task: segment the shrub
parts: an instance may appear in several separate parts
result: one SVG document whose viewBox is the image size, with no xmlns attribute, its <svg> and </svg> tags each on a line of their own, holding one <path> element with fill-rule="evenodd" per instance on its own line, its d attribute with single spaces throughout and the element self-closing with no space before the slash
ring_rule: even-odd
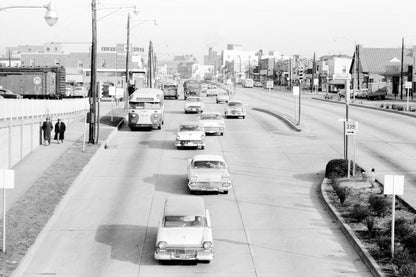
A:
<svg viewBox="0 0 416 277">
<path fill-rule="evenodd" d="M 367 228 L 369 235 L 369 236 L 373 237 L 375 233 L 376 227 L 376 222 L 375 218 L 371 216 L 367 216 L 365 219 L 365 224 Z"/>
<path fill-rule="evenodd" d="M 344 187 L 339 186 L 341 185 L 336 184 L 333 186 L 336 193 L 339 199 L 341 204 L 345 204 L 344 203 L 349 194 L 349 192 L 348 188 Z"/>
<path fill-rule="evenodd" d="M 404 246 L 408 251 L 414 255 L 416 255 L 416 231 L 413 231 L 403 240 Z"/>
<path fill-rule="evenodd" d="M 395 219 L 395 236 L 396 240 L 403 240 L 408 237 L 412 232 L 413 228 L 410 222 L 406 219 L 402 217 L 399 217 Z M 386 225 L 384 234 L 389 235 L 391 235 L 391 230 L 392 226 L 391 225 L 391 221 L 388 221 Z"/>
<path fill-rule="evenodd" d="M 368 208 L 360 204 L 355 204 L 349 213 L 349 218 L 354 221 L 357 222 L 361 222 L 367 217 L 370 215 Z"/>
<path fill-rule="evenodd" d="M 377 195 L 371 194 L 368 200 L 369 202 L 369 209 L 378 216 L 384 216 L 389 210 L 390 205 L 390 201 L 386 198 L 385 197 L 380 195 Z"/>
<path fill-rule="evenodd" d="M 399 268 L 399 276 L 408 277 L 416 277 L 416 264 L 414 262 L 410 262 L 404 265 Z"/>
<path fill-rule="evenodd" d="M 380 104 L 379 108 L 384 108 L 384 104 Z"/>
<path fill-rule="evenodd" d="M 347 161 L 343 159 L 332 159 L 334 160 L 330 160 L 326 166 L 325 177 L 330 179 L 334 179 L 347 176 Z"/>
<path fill-rule="evenodd" d="M 377 254 L 381 257 L 390 257 L 391 255 L 391 237 L 388 235 L 379 235 L 381 236 L 377 236 L 375 241 L 380 250 Z"/>
</svg>

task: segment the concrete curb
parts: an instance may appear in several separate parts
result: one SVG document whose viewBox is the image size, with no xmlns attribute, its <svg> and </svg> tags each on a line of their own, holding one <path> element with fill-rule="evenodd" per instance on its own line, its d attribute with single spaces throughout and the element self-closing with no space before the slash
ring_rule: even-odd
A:
<svg viewBox="0 0 416 277">
<path fill-rule="evenodd" d="M 324 193 L 325 189 L 325 186 L 329 185 L 330 180 L 325 177 L 319 188 L 320 190 L 320 195 L 323 203 L 327 209 L 330 215 L 346 237 L 369 270 L 372 275 L 376 277 L 385 277 L 385 275 L 381 270 L 379 266 L 373 258 L 368 252 L 357 237 L 355 235 L 350 227 L 346 223 L 342 218 L 340 214 L 334 209 L 330 203 L 328 196 Z"/>
<path fill-rule="evenodd" d="M 51 229 L 51 227 L 58 219 L 63 210 L 73 194 L 80 187 L 81 181 L 92 166 L 97 158 L 99 153 L 105 149 L 105 147 L 123 124 L 126 119 L 122 119 L 117 125 L 104 142 L 100 144 L 100 146 L 81 171 L 79 175 L 75 179 L 59 203 L 56 207 L 52 215 L 46 224 L 38 235 L 34 243 L 28 250 L 16 269 L 15 269 L 10 277 L 23 276 L 24 271 L 32 260 L 34 256 L 36 251 L 44 240 Z"/>
<path fill-rule="evenodd" d="M 252 110 L 259 111 L 273 116 L 279 119 L 285 123 L 288 127 L 295 131 L 299 132 L 303 131 L 302 130 L 299 126 L 295 124 L 294 120 L 290 117 L 284 114 L 281 114 L 264 109 L 253 107 Z"/>
<path fill-rule="evenodd" d="M 366 106 L 366 105 L 350 103 L 349 105 L 352 106 L 366 109 L 370 109 L 384 112 L 397 114 L 414 118 L 416 118 L 416 113 L 410 113 L 404 112 L 388 109 L 384 109 L 376 107 Z M 313 100 L 315 100 L 332 103 L 336 104 L 340 104 L 345 105 L 345 102 L 333 101 L 333 100 L 317 98 L 316 97 L 312 97 Z"/>
</svg>

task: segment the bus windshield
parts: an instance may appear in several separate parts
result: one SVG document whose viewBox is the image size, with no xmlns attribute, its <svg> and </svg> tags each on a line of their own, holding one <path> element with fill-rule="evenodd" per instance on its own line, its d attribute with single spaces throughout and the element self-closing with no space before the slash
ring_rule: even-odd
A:
<svg viewBox="0 0 416 277">
<path fill-rule="evenodd" d="M 130 102 L 130 108 L 133 109 L 160 109 L 161 107 L 161 103 L 159 102 Z"/>
</svg>

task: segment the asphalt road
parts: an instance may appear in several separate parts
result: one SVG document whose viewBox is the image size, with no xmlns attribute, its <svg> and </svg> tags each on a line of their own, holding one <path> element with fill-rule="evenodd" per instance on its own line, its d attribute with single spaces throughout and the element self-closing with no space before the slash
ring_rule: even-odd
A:
<svg viewBox="0 0 416 277">
<path fill-rule="evenodd" d="M 358 122 L 358 132 L 355 137 L 355 158 L 358 163 L 368 170 L 374 167 L 377 177 L 384 181 L 384 174 L 405 175 L 404 193 L 403 198 L 414 207 L 416 207 L 416 171 L 415 167 L 416 159 L 416 143 L 413 139 L 416 133 L 416 118 L 375 110 L 349 106 L 349 119 Z M 338 155 L 331 158 L 343 158 L 343 123 L 338 120 L 345 118 L 345 105 L 319 101 L 311 99 L 314 95 L 307 93 L 302 97 L 301 120 L 304 135 L 309 135 L 326 144 L 326 148 L 332 148 Z M 246 89 L 238 88 L 236 97 L 240 98 L 251 105 L 280 112 L 295 117 L 295 99 L 292 94 L 273 91 L 269 94 L 265 89 Z M 350 157 L 353 157 L 353 139 L 350 139 Z"/>
<path fill-rule="evenodd" d="M 138 276 L 142 277 L 153 276 L 245 276 L 370 276 L 366 268 L 327 214 L 320 202 L 317 190 L 323 176 L 323 170 L 328 160 L 341 155 L 338 131 L 328 126 L 327 119 L 316 114 L 305 123 L 322 122 L 311 126 L 309 131 L 296 133 L 272 116 L 249 109 L 246 119 L 227 119 L 225 136 L 207 136 L 205 150 L 177 150 L 174 146 L 176 130 L 180 122 L 196 119 L 197 115 L 183 114 L 183 100 L 167 100 L 165 125 L 162 130 L 132 132 L 126 127 L 114 136 L 107 150 L 101 152 L 92 167 L 71 194 L 69 200 L 54 220 L 50 222 L 46 236 L 34 250 L 34 255 L 24 261 L 21 276 Z M 164 199 L 170 195 L 189 195 L 186 184 L 186 160 L 199 153 L 222 154 L 229 164 L 234 187 L 228 195 L 204 195 L 205 202 L 211 213 L 215 247 L 215 259 L 209 264 L 178 263 L 170 265 L 161 265 L 153 259 L 153 254 L 158 224 L 162 211 Z M 247 91 L 239 89 L 236 96 L 253 105 L 269 105 L 265 101 L 277 107 L 283 102 L 283 109 L 289 109 L 290 100 L 288 96 L 270 99 L 260 90 Z M 215 98 L 204 98 L 207 110 L 223 112 L 223 104 L 215 104 Z M 332 114 L 331 108 L 325 109 L 324 115 Z M 331 115 L 337 124 L 338 115 Z"/>
</svg>

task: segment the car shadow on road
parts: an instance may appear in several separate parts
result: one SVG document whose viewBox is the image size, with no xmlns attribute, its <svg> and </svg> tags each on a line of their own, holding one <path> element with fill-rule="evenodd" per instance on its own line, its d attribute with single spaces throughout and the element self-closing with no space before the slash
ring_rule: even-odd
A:
<svg viewBox="0 0 416 277">
<path fill-rule="evenodd" d="M 113 225 L 99 225 L 95 235 L 95 241 L 107 245 L 111 247 L 111 259 L 122 261 L 130 262 L 134 264 L 138 264 L 141 263 L 142 254 L 145 250 L 146 238 L 148 234 L 157 232 L 157 227 L 150 227 L 134 225 L 119 225 L 115 224 Z M 155 260 L 154 264 L 158 264 Z"/>
<path fill-rule="evenodd" d="M 185 174 L 155 174 L 149 177 L 143 178 L 143 182 L 154 184 L 155 190 L 168 193 L 184 195 L 190 195 L 187 184 L 187 179 Z"/>
</svg>

